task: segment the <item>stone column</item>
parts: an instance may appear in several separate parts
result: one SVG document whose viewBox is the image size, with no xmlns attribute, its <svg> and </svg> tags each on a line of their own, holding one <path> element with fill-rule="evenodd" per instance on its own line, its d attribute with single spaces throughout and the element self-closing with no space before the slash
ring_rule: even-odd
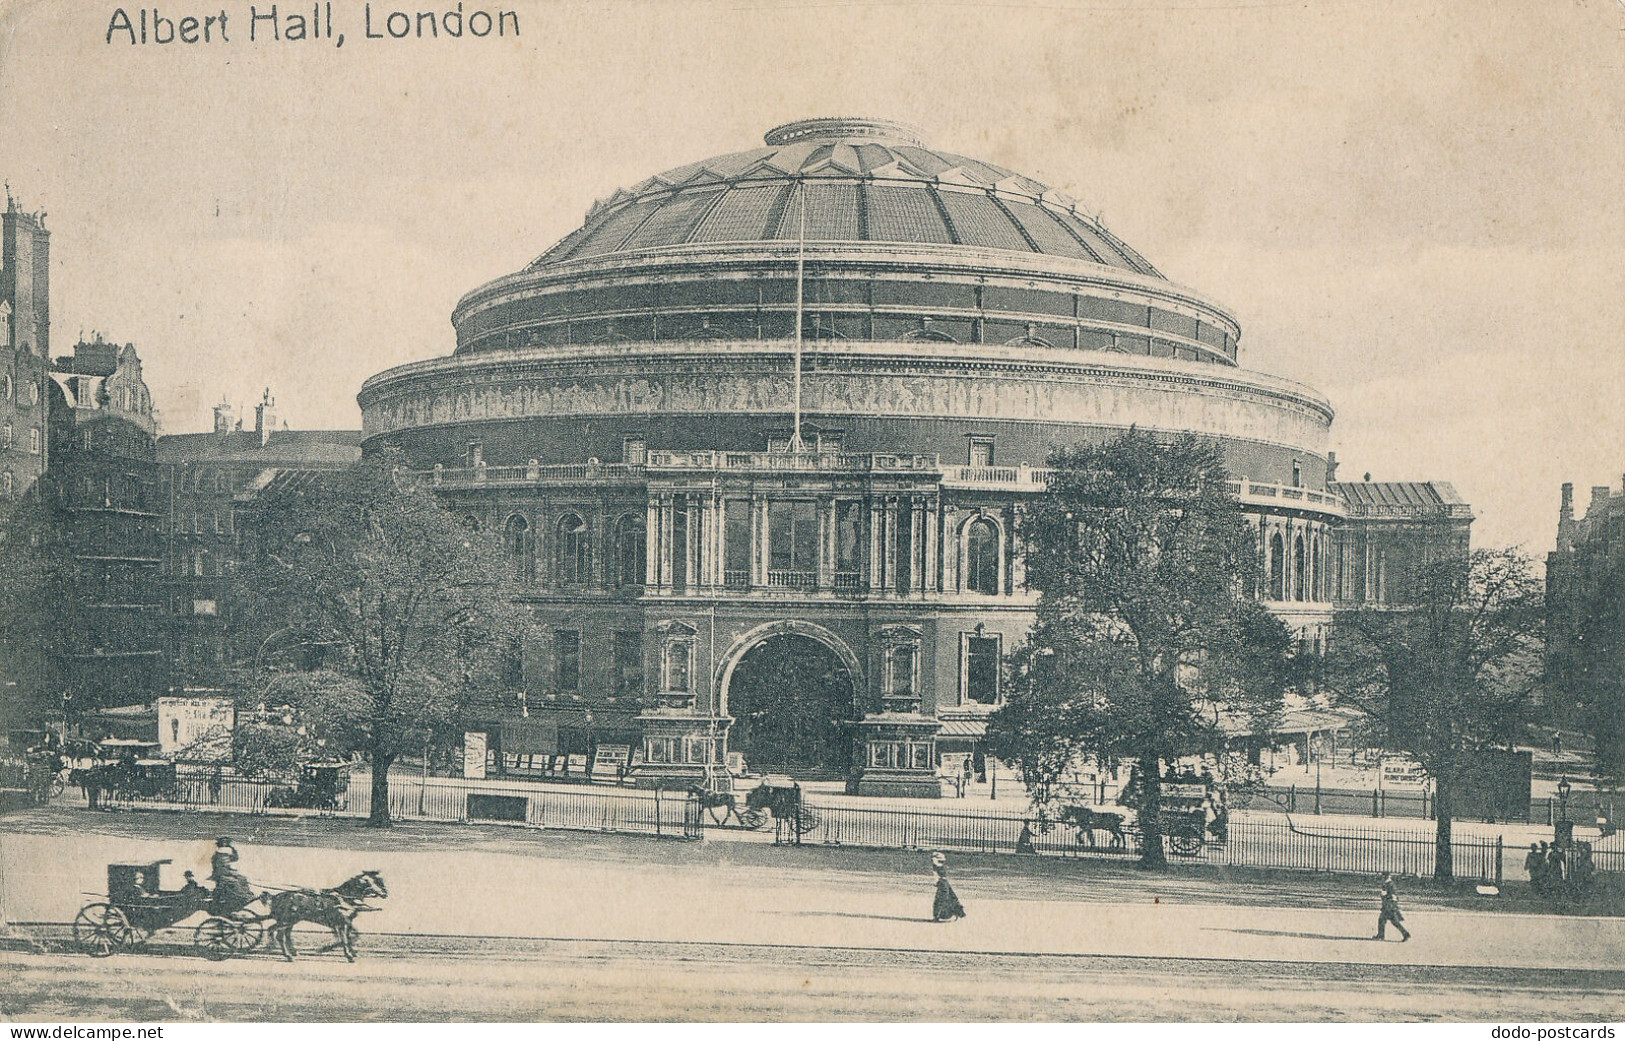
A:
<svg viewBox="0 0 1625 1041">
<path fill-rule="evenodd" d="M 884 508 L 882 536 L 883 543 L 881 551 L 882 567 L 882 588 L 886 595 L 895 595 L 897 583 L 896 536 L 899 504 L 896 496 L 888 496 L 885 501 Z"/>
<path fill-rule="evenodd" d="M 765 495 L 755 494 L 752 498 L 752 544 L 753 548 L 751 584 L 754 589 L 767 586 L 767 572 L 769 560 L 768 503 Z"/>
<path fill-rule="evenodd" d="M 926 561 L 925 512 L 925 502 L 921 497 L 915 496 L 911 499 L 909 515 L 910 535 L 909 585 L 911 593 L 924 592 L 927 569 Z"/>
<path fill-rule="evenodd" d="M 718 584 L 719 578 L 715 571 L 717 554 L 715 543 L 717 524 L 718 502 L 714 492 L 703 500 L 700 507 L 700 526 L 698 576 L 697 584 L 706 587 L 712 587 Z"/>
<path fill-rule="evenodd" d="M 933 593 L 941 590 L 940 546 L 941 506 L 940 495 L 931 495 L 926 504 L 924 558 L 925 579 L 922 587 L 924 592 Z"/>
<path fill-rule="evenodd" d="M 660 532 L 662 516 L 657 498 L 651 494 L 646 501 L 645 556 L 645 569 L 644 584 L 647 589 L 652 590 L 658 589 L 660 582 Z"/>
<path fill-rule="evenodd" d="M 662 592 L 670 592 L 674 585 L 674 532 L 675 506 L 672 494 L 667 493 L 660 495 L 659 579 L 659 586 Z"/>
<path fill-rule="evenodd" d="M 686 586 L 693 587 L 701 583 L 700 563 L 702 539 L 702 533 L 700 520 L 701 508 L 693 494 L 685 496 L 685 510 L 686 516 L 685 531 L 686 537 L 682 551 L 685 564 Z"/>
<path fill-rule="evenodd" d="M 817 575 L 816 581 L 818 590 L 826 590 L 833 587 L 836 567 L 836 531 L 837 521 L 835 500 L 831 497 L 824 497 L 817 500 L 817 508 L 819 529 Z"/>
<path fill-rule="evenodd" d="M 883 588 L 884 580 L 883 566 L 884 548 L 884 533 L 883 508 L 877 508 L 877 500 L 872 496 L 867 496 L 864 501 L 867 521 L 867 536 L 865 540 L 866 561 L 868 577 L 868 584 L 870 592 L 878 592 Z"/>
</svg>

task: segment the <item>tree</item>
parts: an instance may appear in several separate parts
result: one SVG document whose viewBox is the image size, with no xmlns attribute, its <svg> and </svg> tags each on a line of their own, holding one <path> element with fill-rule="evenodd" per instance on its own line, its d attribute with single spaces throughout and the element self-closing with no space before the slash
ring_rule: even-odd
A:
<svg viewBox="0 0 1625 1041">
<path fill-rule="evenodd" d="M 1133 430 L 1106 444 L 1056 452 L 1048 490 L 1023 513 L 1017 530 L 1026 554 L 1027 584 L 1039 593 L 1037 621 L 1026 646 L 1012 656 L 1012 694 L 989 723 L 989 751 L 1017 767 L 1037 802 L 1047 801 L 1068 766 L 1083 756 L 1109 766 L 1130 761 L 1144 783 L 1138 807 L 1143 866 L 1165 867 L 1161 813 L 1161 767 L 1185 755 L 1219 748 L 1218 710 L 1261 719 L 1275 713 L 1293 676 L 1292 639 L 1280 622 L 1250 598 L 1257 567 L 1257 532 L 1228 490 L 1228 477 L 1217 447 L 1188 435 L 1169 442 Z"/>
<path fill-rule="evenodd" d="M 287 490 L 272 489 L 259 502 L 242 568 L 238 568 L 239 602 L 251 604 L 247 628 L 257 647 L 262 633 L 324 649 L 317 662 L 284 676 L 278 690 L 332 749 L 363 751 L 372 765 L 372 824 L 389 824 L 388 773 L 401 754 L 422 751 L 432 733 L 457 727 L 464 719 L 470 703 L 497 685 L 507 651 L 528 630 L 528 616 L 502 588 L 504 564 L 500 545 L 442 507 L 432 493 L 401 474 L 399 455 L 387 452 L 329 479 Z"/>
<path fill-rule="evenodd" d="M 1326 660 L 1325 684 L 1339 703 L 1363 711 L 1382 746 L 1411 754 L 1436 783 L 1436 878 L 1453 878 L 1451 840 L 1453 816 L 1470 760 L 1484 747 L 1508 746 L 1521 736 L 1532 694 L 1540 680 L 1544 613 L 1541 585 L 1526 557 L 1509 548 L 1422 559 L 1412 566 L 1415 602 L 1401 607 L 1366 607 L 1338 617 Z"/>
</svg>

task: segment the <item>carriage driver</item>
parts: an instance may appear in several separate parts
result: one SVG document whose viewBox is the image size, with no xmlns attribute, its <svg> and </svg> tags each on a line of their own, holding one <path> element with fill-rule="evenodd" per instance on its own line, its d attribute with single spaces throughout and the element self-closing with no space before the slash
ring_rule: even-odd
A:
<svg viewBox="0 0 1625 1041">
<path fill-rule="evenodd" d="M 217 839 L 216 848 L 211 859 L 211 872 L 210 879 L 215 885 L 212 901 L 215 905 L 235 908 L 245 906 L 256 898 L 247 880 L 233 865 L 240 857 L 229 836 Z"/>
</svg>

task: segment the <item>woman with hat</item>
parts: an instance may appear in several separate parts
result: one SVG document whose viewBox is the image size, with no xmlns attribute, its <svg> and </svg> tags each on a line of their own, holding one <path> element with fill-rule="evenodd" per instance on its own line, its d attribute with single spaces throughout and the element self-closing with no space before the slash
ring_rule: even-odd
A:
<svg viewBox="0 0 1625 1041">
<path fill-rule="evenodd" d="M 932 865 L 936 882 L 936 888 L 933 909 L 933 920 L 941 922 L 965 918 L 965 910 L 947 879 L 946 856 L 942 851 L 932 853 Z"/>
<path fill-rule="evenodd" d="M 211 860 L 211 871 L 210 880 L 216 883 L 211 902 L 216 914 L 226 913 L 245 906 L 256 898 L 247 880 L 233 865 L 240 857 L 230 838 L 222 836 L 218 839 Z"/>
</svg>

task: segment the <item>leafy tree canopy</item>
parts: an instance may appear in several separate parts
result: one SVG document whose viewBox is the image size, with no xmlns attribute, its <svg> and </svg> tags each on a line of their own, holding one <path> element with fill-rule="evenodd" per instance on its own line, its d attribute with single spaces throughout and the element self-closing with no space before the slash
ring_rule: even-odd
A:
<svg viewBox="0 0 1625 1041">
<path fill-rule="evenodd" d="M 458 725 L 473 705 L 499 687 L 508 655 L 529 629 L 529 616 L 503 588 L 504 565 L 500 544 L 443 507 L 432 493 L 400 476 L 400 456 L 389 451 L 329 480 L 286 490 L 274 488 L 259 502 L 243 567 L 238 570 L 239 602 L 252 604 L 249 640 L 321 647 L 318 667 L 298 670 L 277 692 L 294 703 L 313 728 L 330 736 L 330 747 L 363 751 L 373 764 L 373 821 L 388 822 L 387 773 L 397 756 L 422 751 L 434 732 Z"/>
<path fill-rule="evenodd" d="M 1296 677 L 1291 638 L 1279 621 L 1250 598 L 1257 572 L 1257 533 L 1228 489 L 1228 477 L 1217 447 L 1189 435 L 1168 441 L 1132 430 L 1114 441 L 1056 452 L 1049 487 L 1021 516 L 1017 531 L 1026 555 L 1027 583 L 1039 593 L 1038 619 L 1027 645 L 1013 656 L 1012 695 L 989 723 L 990 749 L 1019 770 L 1037 801 L 1048 800 L 1065 771 L 1082 757 L 1108 765 L 1131 761 L 1147 781 L 1139 809 L 1145 864 L 1161 866 L 1160 766 L 1184 755 L 1219 747 L 1219 714 L 1267 721 Z"/>
<path fill-rule="evenodd" d="M 1416 602 L 1403 607 L 1372 606 L 1340 615 L 1329 645 L 1324 682 L 1340 704 L 1363 711 L 1378 744 L 1411 754 L 1436 782 L 1436 874 L 1451 876 L 1450 836 L 1454 804 L 1468 760 L 1486 746 L 1508 746 L 1522 736 L 1528 707 L 1542 674 L 1543 590 L 1528 558 L 1513 549 L 1479 549 L 1464 557 L 1445 555 L 1419 561 L 1412 576 Z"/>
</svg>

